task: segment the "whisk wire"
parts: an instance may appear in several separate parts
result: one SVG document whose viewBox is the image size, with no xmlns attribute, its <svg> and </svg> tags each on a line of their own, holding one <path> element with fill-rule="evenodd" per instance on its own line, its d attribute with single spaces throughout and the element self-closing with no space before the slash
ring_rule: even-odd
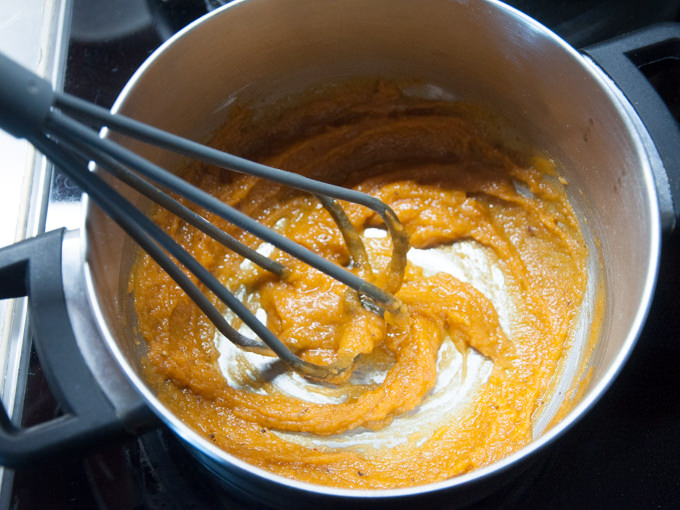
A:
<svg viewBox="0 0 680 510">
<path fill-rule="evenodd" d="M 108 155 L 101 154 L 91 155 L 90 160 L 97 158 L 98 165 L 121 181 L 172 213 L 203 232 L 229 249 L 248 259 L 259 266 L 283 278 L 287 275 L 287 270 L 282 264 L 260 253 L 235 239 L 200 215 L 173 198 L 162 190 L 136 174 Z M 83 154 L 93 154 L 88 146 L 77 140 L 72 140 L 73 147 L 78 149 Z"/>
<path fill-rule="evenodd" d="M 397 291 L 402 281 L 406 265 L 406 253 L 408 246 L 408 236 L 394 213 L 385 203 L 374 197 L 365 193 L 309 178 L 302 175 L 275 168 L 215 149 L 118 114 L 114 114 L 103 108 L 67 94 L 55 92 L 55 105 L 64 111 L 119 133 L 164 149 L 226 169 L 258 177 L 311 193 L 318 197 L 326 197 L 322 202 L 337 222 L 336 214 L 339 208 L 329 209 L 329 197 L 355 203 L 371 209 L 380 216 L 388 230 L 392 241 L 392 257 L 386 273 L 392 276 L 387 282 L 385 295 L 380 298 L 368 291 L 370 297 L 384 306 L 391 306 L 382 299 Z M 352 255 L 364 260 L 363 265 L 368 267 L 368 260 L 361 252 L 366 250 L 359 246 L 361 240 L 348 219 L 341 228 L 346 243 L 351 238 L 348 246 Z"/>
<path fill-rule="evenodd" d="M 45 127 L 49 133 L 64 139 L 96 147 L 103 153 L 134 169 L 146 177 L 153 180 L 202 207 L 213 212 L 229 222 L 286 252 L 359 292 L 368 296 L 382 308 L 392 311 L 397 311 L 399 306 L 393 295 L 376 286 L 269 228 L 186 181 L 110 140 L 101 138 L 92 130 L 57 111 L 52 111 L 45 123 Z"/>
<path fill-rule="evenodd" d="M 63 151 L 65 143 L 77 151 L 81 151 L 86 160 L 96 161 L 104 170 L 114 173 L 121 172 L 126 164 L 138 169 L 144 174 L 143 168 L 152 176 L 160 176 L 160 181 L 172 189 L 174 175 L 113 143 L 106 143 L 88 128 L 57 111 L 52 111 L 45 124 L 48 137 L 43 144 L 40 140 L 31 140 L 34 145 L 57 164 L 103 208 L 105 213 L 122 226 L 145 251 L 151 255 L 199 307 L 224 336 L 243 349 L 264 354 L 271 351 L 292 369 L 310 378 L 329 381 L 346 370 L 349 366 L 319 365 L 302 360 L 286 346 L 239 300 L 204 267 L 149 219 L 94 173 L 87 171 L 86 165 L 77 163 Z M 163 250 L 169 253 L 193 274 L 249 327 L 264 344 L 248 337 L 235 330 L 196 285 L 192 282 Z M 374 288 L 388 297 L 380 305 L 388 307 L 394 298 L 380 289 L 310 251 L 312 255 L 319 258 L 323 263 L 348 274 L 360 284 L 351 285 L 352 281 L 347 284 L 358 292 L 370 295 Z M 256 227 L 254 234 L 275 245 L 277 236 L 294 245 L 293 254 L 304 260 L 298 252 L 304 248 L 231 208 L 227 208 L 230 213 L 236 213 L 248 222 L 253 222 Z M 213 200 L 213 196 L 202 197 L 204 193 L 180 179 L 176 192 L 191 199 L 192 193 L 182 193 L 184 186 L 191 188 L 198 197 L 199 206 L 202 198 Z M 238 224 L 229 214 L 220 214 L 223 218 Z M 328 274 L 337 271 L 324 271 Z M 250 231 L 245 225 L 241 227 Z"/>
<path fill-rule="evenodd" d="M 341 369 L 331 365 L 317 365 L 304 361 L 293 353 L 264 325 L 240 301 L 194 258 L 156 225 L 96 174 L 84 170 L 87 165 L 66 152 L 58 143 L 46 137 L 31 139 L 32 143 L 91 196 L 107 215 L 122 227 L 175 281 L 199 307 L 224 336 L 237 345 L 247 350 L 264 354 L 268 348 L 295 371 L 312 378 L 324 380 L 337 376 Z M 191 280 L 171 258 L 168 253 L 181 263 L 203 283 L 252 330 L 266 345 L 244 335 L 235 330 L 201 290 Z"/>
<path fill-rule="evenodd" d="M 368 298 L 382 310 L 398 314 L 401 304 L 392 294 L 399 288 L 405 271 L 408 236 L 392 210 L 378 199 L 360 192 L 321 182 L 244 159 L 200 144 L 119 115 L 69 95 L 55 92 L 47 82 L 0 53 L 0 127 L 17 137 L 27 139 L 78 185 L 166 271 L 227 339 L 247 350 L 276 355 L 292 369 L 310 378 L 329 381 L 349 368 L 345 361 L 327 365 L 318 365 L 305 361 L 294 353 L 282 342 L 206 268 L 97 173 L 88 171 L 91 161 L 124 183 L 261 266 L 285 277 L 287 269 L 276 261 L 265 260 L 255 251 L 224 233 L 216 233 L 217 227 L 170 196 L 167 191 L 173 192 L 354 289 L 364 304 Z M 140 141 L 231 170 L 267 179 L 314 194 L 329 212 L 341 231 L 357 271 L 365 279 L 325 259 L 162 168 L 97 133 L 103 127 Z M 383 220 L 392 239 L 392 257 L 386 272 L 383 289 L 372 283 L 372 268 L 360 237 L 336 199 L 357 203 L 374 210 Z M 251 338 L 237 331 L 185 271 L 190 273 L 243 321 L 258 338 Z"/>
</svg>

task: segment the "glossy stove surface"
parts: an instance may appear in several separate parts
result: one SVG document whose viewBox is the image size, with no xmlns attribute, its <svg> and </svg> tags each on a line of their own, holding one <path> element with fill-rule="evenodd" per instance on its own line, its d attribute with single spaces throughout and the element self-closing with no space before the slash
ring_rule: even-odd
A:
<svg viewBox="0 0 680 510">
<path fill-rule="evenodd" d="M 471 507 L 476 510 L 535 508 L 567 509 L 582 508 L 680 508 L 680 386 L 677 367 L 680 360 L 680 234 L 664 242 L 660 283 L 643 335 L 621 374 L 596 407 L 543 454 L 522 476 L 505 488 Z M 15 472 L 0 502 L 8 509 L 95 509 L 138 510 L 224 508 L 237 510 L 251 508 L 248 502 L 238 501 L 215 483 L 166 430 L 160 428 L 142 436 L 107 445 L 83 459 L 75 456 Z M 97 18 L 84 10 L 86 0 L 74 2 L 74 24 L 67 65 L 65 89 L 74 94 L 109 107 L 131 74 L 165 38 L 216 4 L 218 0 L 192 1 L 169 0 L 141 2 L 110 2 L 118 7 L 115 15 L 98 12 Z M 641 16 L 625 2 L 514 2 L 521 8 L 548 24 L 578 47 L 653 21 L 678 19 L 678 7 L 667 1 L 664 9 Z M 34 356 L 27 368 L 29 372 L 24 420 L 36 423 L 59 412 L 42 378 L 39 364 Z M 652 78 L 677 118 L 680 111 L 680 62 L 672 62 Z M 60 176 L 54 177 L 50 199 L 75 203 L 81 198 L 77 189 Z M 613 26 L 602 26 L 601 8 L 611 13 Z M 588 17 L 593 11 L 599 18 Z"/>
</svg>

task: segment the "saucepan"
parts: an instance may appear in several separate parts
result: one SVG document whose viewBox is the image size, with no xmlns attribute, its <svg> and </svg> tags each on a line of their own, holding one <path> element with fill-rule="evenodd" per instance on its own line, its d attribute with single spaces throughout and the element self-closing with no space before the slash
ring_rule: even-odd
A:
<svg viewBox="0 0 680 510">
<path fill-rule="evenodd" d="M 578 343 L 572 364 L 579 367 L 566 380 L 562 393 L 573 399 L 571 410 L 556 418 L 557 405 L 528 445 L 501 461 L 448 480 L 410 488 L 374 490 L 332 488 L 278 477 L 229 455 L 185 425 L 159 401 L 142 374 L 143 342 L 138 341 L 128 304 L 127 277 L 135 255 L 134 244 L 93 205 L 86 200 L 80 230 L 52 232 L 1 251 L 3 297 L 29 295 L 37 350 L 66 413 L 62 418 L 23 430 L 4 417 L 0 456 L 5 465 L 21 465 L 126 432 L 134 433 L 162 421 L 224 486 L 258 504 L 280 507 L 358 504 L 411 504 L 413 499 L 445 498 L 449 507 L 465 505 L 522 472 L 522 468 L 585 414 L 609 387 L 629 355 L 643 326 L 654 290 L 662 236 L 673 229 L 678 213 L 672 197 L 680 197 L 680 139 L 675 122 L 638 67 L 677 49 L 680 28 L 667 24 L 578 52 L 539 23 L 503 3 L 492 0 L 246 0 L 232 2 L 198 20 L 167 41 L 140 68 L 119 96 L 113 110 L 191 138 L 204 141 L 223 121 L 234 100 L 264 105 L 319 84 L 367 76 L 410 77 L 446 95 L 483 104 L 504 118 L 533 145 L 554 159 L 569 183 L 569 195 L 580 217 L 590 252 L 588 266 L 591 293 L 603 292 L 603 310 L 595 341 Z M 141 145 L 130 147 L 168 168 L 178 169 L 182 160 L 159 153 Z"/>
</svg>

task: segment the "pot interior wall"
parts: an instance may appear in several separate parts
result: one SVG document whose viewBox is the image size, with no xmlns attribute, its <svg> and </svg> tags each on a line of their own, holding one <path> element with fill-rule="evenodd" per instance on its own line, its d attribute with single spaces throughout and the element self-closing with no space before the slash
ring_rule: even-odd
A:
<svg viewBox="0 0 680 510">
<path fill-rule="evenodd" d="M 482 103 L 509 121 L 522 136 L 556 160 L 570 184 L 569 189 L 591 243 L 590 276 L 594 286 L 603 285 L 606 292 L 606 312 L 601 335 L 594 353 L 590 385 L 594 389 L 616 366 L 635 326 L 654 263 L 654 197 L 644 159 L 627 123 L 608 92 L 584 67 L 579 57 L 534 22 L 497 3 L 438 0 L 346 0 L 342 2 L 313 0 L 279 1 L 257 0 L 237 3 L 210 16 L 181 35 L 143 66 L 116 104 L 120 112 L 183 135 L 203 141 L 223 120 L 229 105 L 237 98 L 265 104 L 318 83 L 368 76 L 415 78 L 432 85 L 431 90 Z M 134 244 L 93 206 L 87 212 L 87 260 L 93 283 L 92 300 L 105 321 L 104 334 L 130 375 L 139 374 L 142 349 L 134 332 L 134 321 L 127 306 L 127 275 L 133 260 Z M 131 147 L 170 168 L 181 166 L 182 158 L 162 155 L 139 144 Z"/>
</svg>

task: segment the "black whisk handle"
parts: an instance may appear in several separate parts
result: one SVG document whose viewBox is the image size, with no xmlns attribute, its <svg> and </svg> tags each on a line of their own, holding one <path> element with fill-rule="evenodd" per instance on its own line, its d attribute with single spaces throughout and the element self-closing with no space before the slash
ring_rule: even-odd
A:
<svg viewBox="0 0 680 510">
<path fill-rule="evenodd" d="M 54 92 L 50 83 L 0 52 L 0 127 L 17 138 L 29 138 L 42 130 L 43 123 L 48 115 L 54 99 Z"/>
</svg>

